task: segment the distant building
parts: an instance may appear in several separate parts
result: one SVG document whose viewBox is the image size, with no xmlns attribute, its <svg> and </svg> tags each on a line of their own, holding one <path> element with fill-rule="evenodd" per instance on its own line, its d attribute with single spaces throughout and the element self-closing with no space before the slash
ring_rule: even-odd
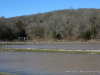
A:
<svg viewBox="0 0 100 75">
<path fill-rule="evenodd" d="M 28 38 L 26 37 L 18 37 L 18 40 L 28 40 Z"/>
</svg>

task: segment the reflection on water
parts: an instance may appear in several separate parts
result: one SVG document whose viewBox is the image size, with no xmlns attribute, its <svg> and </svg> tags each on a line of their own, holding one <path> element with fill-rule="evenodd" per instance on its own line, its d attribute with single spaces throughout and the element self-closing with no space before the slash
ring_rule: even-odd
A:
<svg viewBox="0 0 100 75">
<path fill-rule="evenodd" d="M 54 49 L 75 49 L 88 50 L 100 50 L 100 43 L 69 43 L 63 44 L 65 43 L 61 44 L 40 44 L 26 45 L 0 45 L 3 47 L 7 47 L 20 48 L 41 48 Z"/>
<path fill-rule="evenodd" d="M 0 52 L 0 71 L 5 72 L 16 73 L 22 75 L 27 75 L 40 74 L 42 75 L 47 74 L 56 75 L 65 74 L 63 75 L 69 74 L 73 75 L 82 74 L 84 75 L 85 74 L 89 75 L 93 74 L 96 75 L 100 74 L 99 72 L 98 73 L 96 72 L 99 71 L 100 71 L 100 55 L 94 54 L 74 54 L 58 53 L 43 53 L 27 52 Z M 97 71 L 91 73 L 92 72 L 84 73 L 87 72 L 88 71 Z M 73 73 L 73 72 L 74 71 L 79 71 L 75 73 Z M 67 72 L 70 71 L 71 71 L 71 72 Z M 83 72 L 84 70 L 85 72 Z"/>
</svg>

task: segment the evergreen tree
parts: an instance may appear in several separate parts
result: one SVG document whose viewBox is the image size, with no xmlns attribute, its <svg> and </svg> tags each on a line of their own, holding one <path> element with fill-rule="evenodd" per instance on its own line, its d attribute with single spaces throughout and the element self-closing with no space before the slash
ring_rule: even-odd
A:
<svg viewBox="0 0 100 75">
<path fill-rule="evenodd" d="M 54 31 L 53 30 L 52 39 L 55 39 L 56 37 L 56 32 Z"/>
<path fill-rule="evenodd" d="M 44 36 L 44 32 L 43 28 L 40 28 L 39 30 L 39 34 L 40 38 L 43 38 Z"/>
<path fill-rule="evenodd" d="M 96 28 L 97 27 L 93 26 L 91 31 L 91 35 L 93 36 L 94 39 L 96 36 Z"/>
<path fill-rule="evenodd" d="M 35 27 L 34 30 L 34 36 L 37 37 L 43 38 L 44 36 L 44 32 L 43 28 L 37 27 Z"/>
<path fill-rule="evenodd" d="M 15 22 L 16 26 L 17 27 L 19 31 L 18 32 L 18 36 L 17 37 L 21 36 L 19 37 L 23 37 L 27 36 L 26 33 L 24 25 L 19 19 L 18 22 Z"/>
</svg>

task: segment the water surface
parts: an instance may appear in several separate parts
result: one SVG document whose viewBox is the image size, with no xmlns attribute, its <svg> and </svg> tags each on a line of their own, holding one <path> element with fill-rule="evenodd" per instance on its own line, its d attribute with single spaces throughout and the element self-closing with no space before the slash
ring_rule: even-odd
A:
<svg viewBox="0 0 100 75">
<path fill-rule="evenodd" d="M 85 75 L 83 74 L 88 75 L 96 75 L 100 74 L 99 71 L 100 73 L 100 55 L 94 54 L 75 54 L 59 53 L 45 53 L 29 52 L 0 52 L 0 71 L 2 72 L 6 72 L 18 74 L 23 75 L 34 75 L 38 74 L 45 75 L 49 74 L 52 75 L 67 75 L 65 74 L 76 75 L 78 74 Z M 76 73 L 72 73 L 76 71 L 77 71 Z"/>
<path fill-rule="evenodd" d="M 40 44 L 26 45 L 0 45 L 2 47 L 7 47 L 20 48 L 40 48 L 53 49 L 75 49 L 88 50 L 100 50 L 100 43 L 69 43 L 63 44 L 65 43 L 60 44 L 62 43 L 58 44 L 57 43 L 55 44 Z"/>
</svg>

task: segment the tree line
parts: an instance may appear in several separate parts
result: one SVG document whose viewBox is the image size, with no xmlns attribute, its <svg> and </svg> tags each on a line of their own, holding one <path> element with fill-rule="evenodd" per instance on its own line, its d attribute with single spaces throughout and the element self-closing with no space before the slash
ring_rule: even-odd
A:
<svg viewBox="0 0 100 75">
<path fill-rule="evenodd" d="M 28 37 L 30 39 L 67 39 L 77 39 L 82 38 L 86 40 L 89 39 L 100 39 L 100 9 L 92 9 L 94 8 L 89 9 L 83 8 L 85 9 L 76 9 L 78 10 L 73 9 L 69 9 L 53 11 L 52 12 L 40 13 L 31 15 L 27 15 L 15 17 L 8 18 L 0 17 L 0 40 L 10 40 L 17 39 L 17 37 Z"/>
</svg>

